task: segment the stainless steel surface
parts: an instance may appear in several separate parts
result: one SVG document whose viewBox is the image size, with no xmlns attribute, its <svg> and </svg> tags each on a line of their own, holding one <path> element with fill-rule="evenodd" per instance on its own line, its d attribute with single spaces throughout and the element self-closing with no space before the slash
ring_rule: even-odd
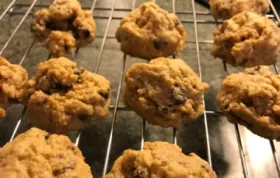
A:
<svg viewBox="0 0 280 178">
<path fill-rule="evenodd" d="M 229 66 L 223 67 L 221 60 L 214 60 L 210 54 L 212 43 L 212 30 L 215 26 L 215 20 L 210 15 L 208 10 L 201 6 L 193 0 L 157 0 L 156 2 L 163 8 L 178 15 L 187 30 L 188 38 L 186 45 L 181 57 L 199 74 L 202 80 L 210 84 L 209 92 L 204 97 L 206 110 L 201 118 L 177 132 L 171 128 L 162 128 L 148 124 L 123 104 L 123 76 L 128 67 L 137 62 L 147 62 L 144 60 L 135 58 L 122 54 L 114 37 L 115 32 L 122 17 L 145 0 L 80 0 L 82 6 L 86 9 L 90 9 L 94 11 L 97 28 L 97 39 L 89 46 L 79 49 L 76 54 L 70 57 L 80 65 L 91 71 L 100 73 L 109 79 L 112 87 L 110 113 L 104 120 L 86 127 L 79 133 L 69 134 L 70 138 L 80 147 L 88 163 L 92 168 L 95 177 L 102 177 L 111 167 L 115 159 L 127 148 L 142 149 L 144 141 L 156 141 L 161 140 L 175 143 L 182 147 L 185 153 L 194 152 L 211 163 L 219 177 L 232 178 L 240 177 L 267 178 L 279 177 L 279 154 L 276 150 L 280 148 L 279 143 L 260 138 L 241 126 L 230 124 L 218 110 L 215 100 L 217 92 L 226 73 L 230 73 L 243 70 Z M 37 64 L 49 58 L 47 50 L 41 47 L 39 43 L 33 39 L 29 29 L 32 14 L 37 10 L 48 6 L 52 0 L 0 0 L 0 44 L 1 54 L 12 62 L 21 64 L 26 68 L 31 76 L 35 73 Z M 16 134 L 24 131 L 31 127 L 26 116 L 24 107 L 20 105 L 14 105 L 8 109 L 7 118 L 0 122 L 0 146 L 13 139 Z M 266 15 L 280 24 L 279 17 L 271 2 L 272 14 Z M 279 73 L 275 65 L 275 72 Z"/>
</svg>

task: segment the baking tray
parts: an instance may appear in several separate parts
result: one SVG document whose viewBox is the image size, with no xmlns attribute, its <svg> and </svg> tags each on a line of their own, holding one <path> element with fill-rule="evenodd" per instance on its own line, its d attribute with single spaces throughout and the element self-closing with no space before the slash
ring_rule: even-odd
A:
<svg viewBox="0 0 280 178">
<path fill-rule="evenodd" d="M 70 138 L 80 147 L 95 177 L 100 177 L 110 170 L 114 161 L 119 157 L 126 148 L 141 149 L 144 141 L 166 141 L 178 144 L 186 154 L 194 152 L 209 162 L 219 177 L 232 178 L 246 177 L 257 178 L 270 178 L 279 177 L 279 161 L 278 161 L 280 145 L 276 142 L 261 138 L 253 134 L 242 126 L 230 124 L 225 117 L 221 114 L 216 105 L 216 95 L 226 74 L 243 70 L 240 68 L 235 68 L 225 65 L 219 60 L 214 60 L 210 53 L 212 45 L 212 31 L 219 22 L 212 18 L 205 2 L 190 0 L 156 0 L 161 7 L 176 14 L 181 20 L 187 32 L 188 36 L 186 47 L 183 51 L 181 57 L 199 74 L 203 81 L 209 83 L 210 87 L 209 91 L 205 94 L 204 99 L 206 110 L 203 116 L 196 121 L 184 127 L 178 132 L 171 128 L 162 128 L 145 123 L 140 117 L 124 105 L 123 96 L 124 87 L 123 76 L 128 67 L 135 63 L 148 61 L 124 55 L 120 50 L 114 35 L 122 17 L 146 0 L 81 0 L 82 8 L 93 10 L 97 28 L 96 39 L 92 44 L 78 50 L 76 54 L 69 57 L 80 65 L 91 71 L 103 75 L 111 81 L 111 99 L 110 112 L 105 119 L 84 128 L 81 132 L 69 134 Z M 48 6 L 52 0 L 0 0 L 0 54 L 14 63 L 18 63 L 27 69 L 30 76 L 35 73 L 37 64 L 50 58 L 47 50 L 40 46 L 38 42 L 34 40 L 29 29 L 33 13 L 37 10 Z M 13 139 L 16 135 L 25 131 L 31 127 L 25 114 L 25 108 L 21 105 L 14 105 L 9 108 L 7 117 L 0 122 L 0 146 Z M 266 16 L 273 19 L 277 24 L 280 20 L 271 2 L 272 12 Z M 270 68 L 277 73 L 279 68 L 277 64 Z"/>
</svg>

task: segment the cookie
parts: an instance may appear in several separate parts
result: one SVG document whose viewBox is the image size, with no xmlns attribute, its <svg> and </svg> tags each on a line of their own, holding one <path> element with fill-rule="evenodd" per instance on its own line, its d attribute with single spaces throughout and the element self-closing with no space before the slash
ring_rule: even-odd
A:
<svg viewBox="0 0 280 178">
<path fill-rule="evenodd" d="M 249 68 L 242 72 L 229 75 L 223 82 L 222 86 L 217 96 L 217 101 L 218 105 L 223 113 L 227 116 L 228 120 L 233 123 L 237 123 L 245 126 L 254 133 L 260 136 L 270 139 L 275 139 L 280 140 L 280 75 L 276 75 L 271 72 L 267 66 L 256 66 L 258 67 Z"/>
<path fill-rule="evenodd" d="M 82 9 L 80 3 L 76 0 L 56 0 L 47 8 L 41 9 L 34 14 L 32 23 L 31 30 L 35 37 L 49 50 L 52 55 L 57 57 L 62 56 L 73 53 L 77 47 L 83 47 L 91 43 L 95 39 L 96 25 L 91 11 Z"/>
<path fill-rule="evenodd" d="M 108 112 L 108 106 L 110 102 L 110 83 L 105 77 L 90 72 L 82 68 L 77 68 L 76 63 L 75 63 L 64 57 L 55 58 L 39 64 L 36 75 L 30 80 L 28 82 L 24 91 L 24 101 L 28 109 L 28 115 L 33 125 L 51 132 L 62 133 L 71 130 L 77 130 L 82 128 L 84 124 L 90 123 L 94 121 L 102 119 Z"/>
<path fill-rule="evenodd" d="M 6 110 L 9 106 L 10 104 L 14 102 L 18 102 L 21 100 L 22 92 L 23 89 L 28 79 L 28 75 L 25 69 L 19 65 L 12 64 L 10 63 L 4 58 L 0 56 L 0 119 L 5 117 L 6 115 Z"/>
<path fill-rule="evenodd" d="M 126 87 L 124 96 L 126 104 L 151 124 L 158 125 L 164 127 L 174 127 L 179 129 L 183 123 L 188 123 L 197 119 L 204 111 L 202 94 L 208 90 L 208 84 L 202 82 L 198 76 L 183 60 L 177 59 L 158 58 L 152 60 L 148 63 L 137 63 L 130 67 L 127 72 L 125 78 Z"/>
<path fill-rule="evenodd" d="M 222 25 L 218 26 L 214 31 L 214 44 L 212 54 L 214 57 L 219 58 L 228 63 L 236 66 L 240 66 L 251 67 L 259 65 L 270 65 L 275 63 L 276 59 L 279 54 L 280 50 L 280 30 L 274 22 L 267 17 L 261 16 L 251 12 L 243 12 L 239 14 L 228 20 L 224 21 Z"/>
<path fill-rule="evenodd" d="M 270 11 L 269 4 L 269 0 L 210 0 L 210 5 L 211 13 L 215 18 L 228 19 L 235 15 L 244 11 L 248 11 L 253 12 L 258 14 L 263 15 L 269 12 Z"/>
<path fill-rule="evenodd" d="M 165 142 L 145 142 L 144 149 L 140 151 L 132 150 L 128 150 L 124 151 L 123 155 L 118 158 L 115 162 L 111 171 L 104 178 L 156 178 L 169 178 L 190 177 L 217 178 L 216 174 L 209 165 L 209 164 L 194 153 L 187 155 L 184 154 L 179 146 Z"/>
<path fill-rule="evenodd" d="M 167 57 L 173 55 L 178 56 L 183 49 L 185 45 L 186 33 L 183 26 L 179 20 L 177 16 L 162 9 L 159 6 L 152 2 L 146 2 L 141 5 L 126 16 L 122 20 L 118 29 L 116 33 L 116 37 L 118 41 L 121 45 L 121 49 L 123 52 L 132 56 L 148 59 L 159 57 Z"/>
<path fill-rule="evenodd" d="M 18 136 L 11 142 L 7 143 L 4 147 L 0 148 L 0 177 L 3 178 L 73 178 L 93 178 L 90 168 L 84 161 L 84 158 L 80 150 L 72 143 L 68 137 L 62 135 L 50 134 L 37 128 L 33 128 Z"/>
</svg>

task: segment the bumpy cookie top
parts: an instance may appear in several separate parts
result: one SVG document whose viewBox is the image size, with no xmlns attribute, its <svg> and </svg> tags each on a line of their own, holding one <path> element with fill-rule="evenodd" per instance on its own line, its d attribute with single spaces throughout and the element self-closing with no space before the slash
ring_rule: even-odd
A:
<svg viewBox="0 0 280 178">
<path fill-rule="evenodd" d="M 27 82 L 28 78 L 28 74 L 27 74 L 26 70 L 19 65 L 10 64 L 7 60 L 0 56 L 0 119 L 5 117 L 6 115 L 6 111 L 5 111 L 8 107 L 10 103 L 10 101 L 18 101 L 21 99 L 22 93 L 23 88 Z"/>
<path fill-rule="evenodd" d="M 92 42 L 95 38 L 96 25 L 94 21 L 92 12 L 83 10 L 80 4 L 77 0 L 56 0 L 47 8 L 42 9 L 36 12 L 33 17 L 33 21 L 31 26 L 31 30 L 37 39 L 42 42 L 43 45 L 47 47 L 54 56 L 63 56 L 74 51 L 76 47 L 82 47 Z"/>
<path fill-rule="evenodd" d="M 250 67 L 258 65 L 269 65 L 275 63 L 276 59 L 279 54 L 280 48 L 280 30 L 274 22 L 267 17 L 261 16 L 251 12 L 243 12 L 225 21 L 224 20 L 223 24 L 216 28 L 214 32 L 214 47 L 212 52 L 213 56 L 221 58 L 230 64 Z"/>
<path fill-rule="evenodd" d="M 78 148 L 72 143 L 68 137 L 60 135 L 55 134 L 51 135 L 44 131 L 34 128 L 18 136 L 11 142 L 7 143 L 4 147 L 0 148 L 0 177 L 3 178 L 20 178 L 68 178 L 91 178 L 93 177 L 91 173 L 90 168 L 84 161 L 82 154 Z"/>
<path fill-rule="evenodd" d="M 46 112 L 53 118 L 52 122 L 55 123 L 53 127 L 58 133 L 60 129 L 64 130 L 63 127 L 66 126 L 72 122 L 76 123 L 77 125 L 81 125 L 81 123 L 100 119 L 104 117 L 108 112 L 108 106 L 110 102 L 109 96 L 110 94 L 110 83 L 105 77 L 90 72 L 81 68 L 77 68 L 76 64 L 68 59 L 63 57 L 51 59 L 38 65 L 36 76 L 28 82 L 25 92 L 25 102 L 28 106 L 30 110 L 34 109 L 40 106 L 41 112 Z"/>
<path fill-rule="evenodd" d="M 122 43 L 122 50 L 127 53 L 138 57 L 147 58 L 162 57 L 166 57 L 170 55 L 178 55 L 184 47 L 186 38 L 186 33 L 183 26 L 179 20 L 177 16 L 162 9 L 156 4 L 152 2 L 147 2 L 142 4 L 137 8 L 123 18 L 117 31 L 116 36 L 117 40 Z M 145 54 L 145 50 L 143 49 L 142 54 L 136 52 L 141 49 L 144 48 L 149 51 L 150 54 Z M 134 46 L 127 46 L 133 44 L 134 44 L 135 50 L 131 48 Z M 133 52 L 128 51 L 132 50 Z"/>
<path fill-rule="evenodd" d="M 208 89 L 208 84 L 202 82 L 198 76 L 183 60 L 177 59 L 158 58 L 152 60 L 148 63 L 138 63 L 130 67 L 126 74 L 125 80 L 126 84 L 126 89 L 125 93 L 126 103 L 136 111 L 137 113 L 151 122 L 159 119 L 158 123 L 162 126 L 173 126 L 177 128 L 184 122 L 189 122 L 195 119 L 203 113 L 202 96 L 204 92 Z M 148 120 L 149 116 L 152 118 Z"/>
<path fill-rule="evenodd" d="M 254 12 L 258 14 L 265 14 L 270 11 L 269 6 L 269 1 L 267 0 L 210 0 L 210 4 L 211 10 L 212 15 L 217 18 L 227 19 L 241 12 L 245 11 L 249 11 Z"/>
<path fill-rule="evenodd" d="M 0 92 L 7 96 L 9 99 L 16 100 L 20 99 L 22 92 L 22 90 L 26 83 L 28 79 L 28 75 L 25 69 L 19 65 L 12 64 L 7 61 L 7 60 L 0 56 Z"/>
<path fill-rule="evenodd" d="M 217 99 L 218 104 L 221 109 L 225 113 L 237 122 L 246 126 L 258 134 L 267 138 L 280 138 L 280 93 L 280 76 L 274 74 L 270 72 L 269 67 L 265 66 L 256 66 L 258 67 L 248 68 L 243 72 L 232 74 L 227 77 L 223 82 L 221 89 L 218 94 Z"/>
<path fill-rule="evenodd" d="M 161 178 L 166 177 L 170 178 L 187 177 L 194 177 L 213 178 L 217 177 L 215 173 L 211 168 L 208 163 L 193 153 L 188 155 L 183 154 L 181 148 L 176 145 L 165 142 L 145 142 L 144 148 L 142 151 L 128 150 L 125 151 L 122 156 L 119 157 L 114 164 L 112 169 L 109 174 L 104 177 L 107 178 L 131 177 L 148 178 Z"/>
</svg>

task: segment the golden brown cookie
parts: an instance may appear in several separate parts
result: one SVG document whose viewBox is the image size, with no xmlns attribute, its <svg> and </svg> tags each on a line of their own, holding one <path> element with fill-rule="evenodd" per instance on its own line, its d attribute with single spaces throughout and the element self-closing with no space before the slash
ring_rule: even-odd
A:
<svg viewBox="0 0 280 178">
<path fill-rule="evenodd" d="M 77 68 L 76 63 L 75 63 L 64 57 L 55 58 L 39 64 L 36 75 L 32 79 L 28 81 L 27 86 L 24 92 L 24 97 L 25 103 L 28 107 L 28 116 L 34 126 L 53 132 L 62 133 L 71 130 L 77 130 L 83 127 L 84 124 L 93 122 L 94 121 L 102 119 L 108 112 L 108 106 L 110 102 L 110 83 L 105 77 L 90 72 L 81 68 Z"/>
<path fill-rule="evenodd" d="M 183 26 L 179 20 L 177 16 L 162 9 L 159 6 L 152 2 L 147 2 L 142 4 L 137 8 L 123 18 L 118 29 L 116 33 L 116 38 L 121 44 L 121 50 L 125 53 L 130 55 L 147 59 L 151 59 L 157 57 L 167 57 L 173 55 L 178 56 L 184 47 L 186 38 L 186 33 Z"/>
<path fill-rule="evenodd" d="M 7 143 L 4 147 L 0 148 L 0 177 L 3 178 L 93 178 L 90 168 L 84 161 L 84 158 L 80 150 L 72 143 L 68 137 L 62 135 L 50 134 L 44 131 L 40 130 L 36 128 L 33 128 L 18 136 L 11 142 Z"/>
<path fill-rule="evenodd" d="M 20 101 L 22 95 L 22 91 L 28 79 L 28 75 L 25 69 L 19 65 L 12 64 L 7 61 L 7 60 L 0 56 L 0 119 L 5 117 L 6 115 L 6 110 L 9 106 L 11 103 Z"/>
<path fill-rule="evenodd" d="M 250 67 L 260 65 L 270 65 L 275 63 L 276 59 L 279 54 L 280 50 L 280 30 L 274 22 L 267 17 L 261 16 L 251 12 L 242 12 L 228 20 L 224 21 L 222 25 L 218 26 L 214 31 L 214 46 L 212 51 L 212 55 L 217 58 L 220 58 L 226 62 L 233 65 Z"/>
<path fill-rule="evenodd" d="M 164 127 L 174 127 L 179 129 L 183 123 L 188 123 L 198 118 L 204 111 L 202 94 L 208 90 L 208 84 L 202 82 L 198 76 L 183 60 L 177 59 L 158 58 L 152 60 L 148 63 L 137 63 L 130 67 L 127 72 L 125 78 L 126 85 L 125 94 L 125 101 L 128 106 L 150 123 Z"/>
<path fill-rule="evenodd" d="M 260 136 L 270 139 L 275 139 L 280 140 L 280 75 L 276 75 L 270 72 L 269 68 L 266 66 L 256 66 L 258 67 L 248 68 L 243 72 L 232 74 L 227 77 L 223 82 L 222 86 L 219 92 L 217 97 L 217 101 L 218 105 L 223 113 L 227 116 L 228 120 L 233 123 L 237 123 L 245 126 L 254 133 Z"/>
<path fill-rule="evenodd" d="M 33 21 L 31 26 L 31 30 L 36 38 L 48 49 L 53 56 L 64 56 L 68 53 L 73 53 L 77 47 L 82 47 L 87 45 L 91 43 L 95 38 L 96 25 L 91 11 L 85 10 L 82 9 L 80 3 L 76 0 L 55 0 L 54 3 L 49 6 L 49 8 L 42 9 L 36 12 L 33 17 Z"/>
<path fill-rule="evenodd" d="M 144 149 L 140 151 L 132 150 L 128 150 L 124 151 L 123 155 L 118 158 L 115 162 L 111 171 L 103 178 L 199 178 L 217 178 L 215 173 L 206 161 L 205 161 L 193 153 L 186 155 L 182 152 L 182 150 L 179 146 L 165 142 L 145 142 Z"/>
<path fill-rule="evenodd" d="M 210 0 L 210 5 L 211 13 L 215 18 L 228 19 L 237 14 L 244 11 L 248 11 L 253 12 L 258 14 L 263 15 L 269 12 L 270 8 L 269 7 L 269 0 Z"/>
</svg>

